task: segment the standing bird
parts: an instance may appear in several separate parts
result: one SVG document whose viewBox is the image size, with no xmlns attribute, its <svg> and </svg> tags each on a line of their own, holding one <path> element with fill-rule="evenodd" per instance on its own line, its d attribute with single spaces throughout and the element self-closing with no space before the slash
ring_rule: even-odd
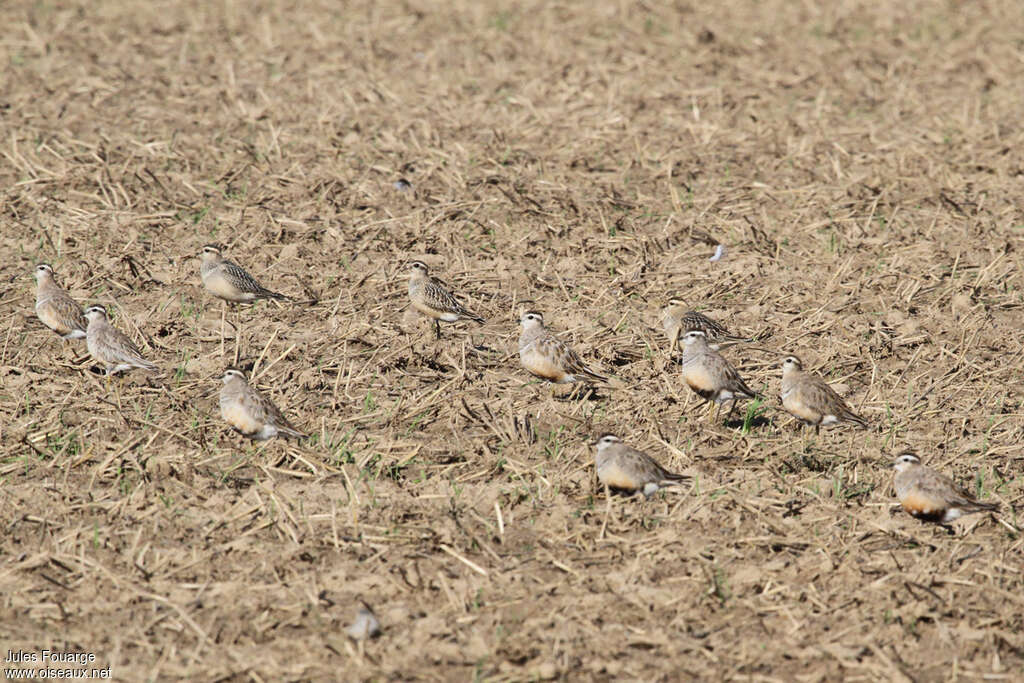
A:
<svg viewBox="0 0 1024 683">
<path fill-rule="evenodd" d="M 136 368 L 152 372 L 159 371 L 158 367 L 144 358 L 139 348 L 123 333 L 110 325 L 105 309 L 101 306 L 92 306 L 85 310 L 85 316 L 88 321 L 86 340 L 89 353 L 94 359 L 103 364 L 107 375 L 115 374 Z"/>
<path fill-rule="evenodd" d="M 235 303 L 250 303 L 260 299 L 289 300 L 287 296 L 266 289 L 244 269 L 222 255 L 221 249 L 215 245 L 205 245 L 201 253 L 200 274 L 204 287 L 215 296 L 225 301 Z"/>
<path fill-rule="evenodd" d="M 717 350 L 726 345 L 743 342 L 748 342 L 752 339 L 738 337 L 730 334 L 724 326 L 716 321 L 696 311 L 688 310 L 680 299 L 673 298 L 663 311 L 661 320 L 664 331 L 670 342 L 669 355 L 676 349 L 680 336 L 687 332 L 696 330 L 703 331 L 707 338 L 709 348 Z"/>
<path fill-rule="evenodd" d="M 66 340 L 85 338 L 88 323 L 83 314 L 82 309 L 63 288 L 56 283 L 51 265 L 45 264 L 36 265 L 35 274 L 37 289 L 35 310 L 41 322 Z"/>
<path fill-rule="evenodd" d="M 265 440 L 278 436 L 284 436 L 302 439 L 307 436 L 296 429 L 273 403 L 256 389 L 249 385 L 244 372 L 230 367 L 223 375 L 224 386 L 220 392 L 219 405 L 223 419 L 236 431 L 250 439 Z"/>
<path fill-rule="evenodd" d="M 947 525 L 964 515 L 984 511 L 995 511 L 999 509 L 999 503 L 983 503 L 978 501 L 970 494 L 958 486 L 947 476 L 937 471 L 922 465 L 918 457 L 910 453 L 903 453 L 894 460 L 892 466 L 896 471 L 894 482 L 896 494 L 904 510 L 916 518 Z"/>
<path fill-rule="evenodd" d="M 595 460 L 598 478 L 601 483 L 609 488 L 634 494 L 641 491 L 648 498 L 663 486 L 680 485 L 690 478 L 667 471 L 649 455 L 625 444 L 615 434 L 605 433 L 597 440 Z"/>
<path fill-rule="evenodd" d="M 527 311 L 521 317 L 522 329 L 518 344 L 521 365 L 531 374 L 546 381 L 557 384 L 595 381 L 608 382 L 607 378 L 589 369 L 575 351 L 548 331 L 544 326 L 542 313 L 534 311 Z"/>
<path fill-rule="evenodd" d="M 820 431 L 820 427 L 843 422 L 853 423 L 863 428 L 869 428 L 868 422 L 853 412 L 839 394 L 820 377 L 803 371 L 801 361 L 795 356 L 787 356 L 782 362 L 781 398 L 784 409 L 799 420 L 805 425 L 814 426 L 816 435 Z"/>
<path fill-rule="evenodd" d="M 429 275 L 428 265 L 420 261 L 413 261 L 409 264 L 411 271 L 408 289 L 409 297 L 413 307 L 434 321 L 436 339 L 440 337 L 440 321 L 452 323 L 462 319 L 469 319 L 481 324 L 485 323 L 485 319 L 465 308 L 442 281 Z"/>
<path fill-rule="evenodd" d="M 723 403 L 731 401 L 731 408 L 726 420 L 731 416 L 735 409 L 737 400 L 741 398 L 753 399 L 759 396 L 747 386 L 737 371 L 716 351 L 709 347 L 705 332 L 698 330 L 692 330 L 683 335 L 684 351 L 681 362 L 683 379 L 691 389 L 706 401 L 712 402 L 715 410 Z"/>
</svg>

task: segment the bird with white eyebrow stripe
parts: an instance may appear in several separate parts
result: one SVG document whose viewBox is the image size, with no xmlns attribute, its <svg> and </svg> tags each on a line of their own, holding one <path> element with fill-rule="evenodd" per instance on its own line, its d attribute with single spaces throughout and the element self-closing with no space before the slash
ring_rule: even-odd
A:
<svg viewBox="0 0 1024 683">
<path fill-rule="evenodd" d="M 223 385 L 219 398 L 219 405 L 223 419 L 237 432 L 253 440 L 265 440 L 280 436 L 302 439 L 307 437 L 289 422 L 273 402 L 249 384 L 245 375 L 240 369 L 228 368 L 223 375 Z"/>
<path fill-rule="evenodd" d="M 897 497 L 904 510 L 916 518 L 947 525 L 964 515 L 973 513 L 998 510 L 1000 506 L 996 503 L 986 503 L 978 501 L 971 494 L 959 487 L 947 476 L 923 465 L 918 457 L 911 453 L 902 453 L 891 463 L 896 472 L 893 482 Z"/>
<path fill-rule="evenodd" d="M 413 308 L 433 320 L 436 338 L 440 339 L 440 322 L 455 322 L 462 319 L 468 319 L 481 324 L 486 323 L 485 319 L 469 310 L 458 301 L 444 282 L 430 275 L 428 266 L 421 261 L 412 261 L 409 265 L 411 271 L 408 289 L 408 294 Z"/>
<path fill-rule="evenodd" d="M 606 432 L 596 442 L 595 461 L 598 479 L 603 485 L 612 489 L 634 494 L 638 492 L 649 498 L 661 487 L 670 486 L 679 486 L 688 481 L 689 477 L 668 471 L 646 453 L 626 445 L 618 436 Z"/>
<path fill-rule="evenodd" d="M 542 313 L 535 311 L 526 311 L 521 317 L 522 329 L 518 344 L 521 365 L 532 375 L 551 383 L 558 384 L 584 382 L 607 382 L 608 378 L 589 369 L 577 353 L 570 347 L 546 329 Z"/>
<path fill-rule="evenodd" d="M 66 340 L 85 338 L 88 324 L 81 308 L 64 289 L 55 282 L 52 266 L 43 263 L 36 266 L 34 275 L 37 283 L 37 291 L 35 309 L 38 318 L 50 329 Z"/>
<path fill-rule="evenodd" d="M 201 280 L 206 290 L 222 300 L 233 303 L 251 303 L 259 299 L 289 300 L 289 297 L 267 289 L 243 268 L 223 256 L 221 248 L 215 245 L 205 245 L 200 255 L 201 260 L 200 269 Z"/>
<path fill-rule="evenodd" d="M 813 426 L 816 434 L 824 426 L 845 422 L 852 423 L 867 429 L 869 425 L 866 420 L 853 412 L 839 394 L 819 376 L 804 372 L 800 359 L 791 355 L 783 360 L 780 398 L 784 409 L 805 425 Z"/>
<path fill-rule="evenodd" d="M 681 361 L 681 370 L 683 378 L 687 385 L 704 400 L 712 404 L 712 408 L 716 413 L 722 403 L 731 402 L 731 408 L 726 420 L 732 415 L 736 405 L 736 401 L 742 398 L 753 399 L 759 396 L 748 387 L 736 369 L 716 351 L 709 347 L 705 332 L 698 330 L 692 330 L 683 335 L 684 351 Z"/>
<path fill-rule="evenodd" d="M 664 332 L 669 339 L 669 356 L 674 352 L 681 336 L 687 332 L 695 330 L 703 331 L 707 337 L 709 347 L 715 351 L 726 345 L 752 341 L 751 339 L 736 336 L 729 333 L 725 326 L 701 313 L 688 309 L 682 300 L 674 298 L 669 300 L 669 305 L 663 310 L 661 320 Z"/>
<path fill-rule="evenodd" d="M 122 332 L 111 325 L 107 317 L 106 310 L 101 306 L 92 306 L 85 310 L 85 316 L 88 321 L 86 339 L 89 352 L 93 358 L 103 364 L 107 375 L 111 375 L 137 368 L 151 372 L 159 371 L 159 367 L 144 358 L 140 349 Z"/>
</svg>

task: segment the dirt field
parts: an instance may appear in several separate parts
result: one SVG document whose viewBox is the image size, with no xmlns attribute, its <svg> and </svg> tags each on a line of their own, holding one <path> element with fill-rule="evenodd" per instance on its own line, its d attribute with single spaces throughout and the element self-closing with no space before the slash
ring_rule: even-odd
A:
<svg viewBox="0 0 1024 683">
<path fill-rule="evenodd" d="M 513 3 L 331 2 L 15 2 L 0 3 L 0 277 L 3 281 L 0 365 L 0 649 L 91 652 L 116 680 L 589 680 L 1020 680 L 1024 675 L 1024 545 L 1017 516 L 1024 494 L 1022 397 L 1024 254 L 1023 10 L 1019 2 L 746 3 Z M 759 340 L 723 352 L 770 401 L 727 425 L 709 422 L 667 354 L 657 315 L 673 294 Z M 45 260 L 80 303 L 101 303 L 164 372 L 105 381 L 79 341 L 65 343 L 35 319 L 33 267 Z M 592 365 L 622 382 L 585 400 L 557 400 L 524 373 L 515 354 L 519 312 L 535 307 Z M 1002 509 L 943 528 L 916 521 L 894 507 L 889 461 L 908 448 Z M 836 387 L 873 427 L 802 433 L 777 404 L 782 354 L 795 353 Z M 606 494 L 594 484 L 592 438 L 608 428 L 696 482 L 641 501 Z M 254 445 L 227 429 L 216 408 L 222 370 L 237 361 L 311 439 Z M 269 286 L 302 301 L 223 309 L 200 285 L 197 254 L 214 241 Z M 489 322 L 446 325 L 440 340 L 407 310 L 408 260 L 425 260 Z M 363 600 L 383 623 L 381 637 L 357 644 L 345 634 Z M 727 246 L 725 259 L 708 261 L 717 242 Z"/>
</svg>

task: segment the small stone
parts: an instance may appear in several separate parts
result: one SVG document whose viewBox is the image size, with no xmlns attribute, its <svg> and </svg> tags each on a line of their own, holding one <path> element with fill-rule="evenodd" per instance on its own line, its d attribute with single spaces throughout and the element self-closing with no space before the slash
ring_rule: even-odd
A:
<svg viewBox="0 0 1024 683">
<path fill-rule="evenodd" d="M 380 624 L 377 618 L 369 608 L 364 606 L 358 612 L 355 621 L 346 629 L 346 633 L 355 640 L 363 640 L 376 637 L 380 634 Z"/>
<path fill-rule="evenodd" d="M 541 664 L 537 670 L 537 677 L 543 680 L 550 680 L 557 677 L 557 668 L 553 663 L 548 661 Z"/>
</svg>

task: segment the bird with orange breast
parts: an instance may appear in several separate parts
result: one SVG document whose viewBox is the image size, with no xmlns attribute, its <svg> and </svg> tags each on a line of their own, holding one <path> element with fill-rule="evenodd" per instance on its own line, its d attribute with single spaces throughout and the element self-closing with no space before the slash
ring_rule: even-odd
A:
<svg viewBox="0 0 1024 683">
<path fill-rule="evenodd" d="M 894 479 L 894 487 L 902 508 L 916 518 L 947 525 L 964 515 L 973 513 L 999 510 L 999 504 L 980 502 L 968 492 L 959 487 L 947 476 L 922 464 L 919 458 L 911 453 L 903 453 L 894 460 L 892 466 L 896 471 Z"/>
</svg>

